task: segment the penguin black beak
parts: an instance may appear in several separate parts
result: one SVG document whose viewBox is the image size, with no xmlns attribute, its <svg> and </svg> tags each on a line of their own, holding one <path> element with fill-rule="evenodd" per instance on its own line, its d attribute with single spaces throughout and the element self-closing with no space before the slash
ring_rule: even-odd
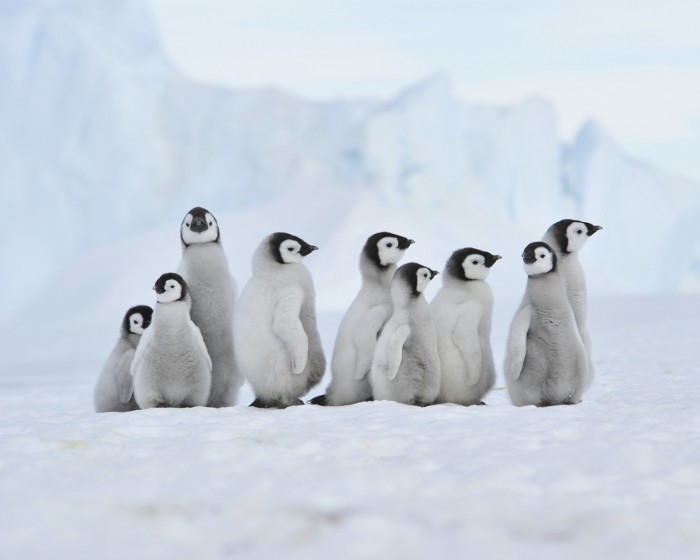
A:
<svg viewBox="0 0 700 560">
<path fill-rule="evenodd" d="M 302 256 L 306 256 L 310 254 L 312 252 L 319 249 L 318 248 L 318 247 L 311 245 L 306 244 L 306 245 L 301 248 L 299 252 Z"/>
<path fill-rule="evenodd" d="M 196 216 L 192 221 L 190 228 L 191 231 L 198 233 L 208 230 L 208 226 L 205 218 L 200 216 Z"/>
<path fill-rule="evenodd" d="M 401 241 L 400 242 L 398 246 L 399 249 L 404 250 L 411 246 L 415 241 L 411 239 L 405 239 Z"/>
<path fill-rule="evenodd" d="M 490 262 L 487 267 L 490 268 L 499 260 L 502 258 L 500 255 L 493 255 L 491 258 Z"/>
<path fill-rule="evenodd" d="M 431 280 L 437 275 L 439 274 L 439 271 L 435 270 L 431 270 Z"/>
<path fill-rule="evenodd" d="M 536 261 L 536 257 L 535 256 L 534 251 L 524 251 L 521 256 L 525 264 L 531 264 L 535 262 Z"/>
<path fill-rule="evenodd" d="M 592 236 L 594 234 L 598 231 L 603 229 L 603 227 L 601 226 L 595 225 L 593 226 L 588 228 L 588 236 Z"/>
</svg>

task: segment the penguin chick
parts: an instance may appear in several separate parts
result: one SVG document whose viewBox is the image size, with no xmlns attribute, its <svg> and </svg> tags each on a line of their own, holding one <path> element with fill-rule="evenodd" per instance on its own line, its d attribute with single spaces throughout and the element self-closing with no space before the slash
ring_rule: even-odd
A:
<svg viewBox="0 0 700 560">
<path fill-rule="evenodd" d="M 192 300 L 190 317 L 200 330 L 212 362 L 211 383 L 211 391 L 207 405 L 213 407 L 223 407 L 235 405 L 238 388 L 242 385 L 242 379 L 236 370 L 233 352 L 233 311 L 236 294 L 236 283 L 229 271 L 229 264 L 221 243 L 221 235 L 216 218 L 204 208 L 194 207 L 184 218 L 181 224 L 182 257 L 177 271 L 185 280 Z"/>
<path fill-rule="evenodd" d="M 552 248 L 542 241 L 528 244 L 522 256 L 528 278 L 526 292 L 522 302 L 512 322 L 506 348 L 505 377 L 510 397 L 515 406 L 531 405 L 542 406 L 579 403 L 585 388 L 587 373 L 587 360 L 585 350 L 575 322 L 574 314 L 567 298 L 565 284 L 558 270 L 558 259 Z"/>
<path fill-rule="evenodd" d="M 310 273 L 303 263 L 303 258 L 318 248 L 293 235 L 279 232 L 268 236 L 261 242 L 252 259 L 253 274 L 241 294 L 234 317 L 234 344 L 238 368 L 250 383 L 256 396 L 253 406 L 282 408 L 302 403 L 299 399 L 320 382 L 324 374 L 326 363 L 316 323 L 314 286 Z"/>
<path fill-rule="evenodd" d="M 378 340 L 371 365 L 370 378 L 373 393 L 375 400 L 391 400 L 403 403 L 424 406 L 432 404 L 438 396 L 440 379 L 439 361 L 435 329 L 432 320 L 429 306 L 422 293 L 430 281 L 438 272 L 417 263 L 408 263 L 401 266 L 396 272 L 391 284 L 391 292 L 393 311 Z"/>
<path fill-rule="evenodd" d="M 491 268 L 501 257 L 487 252 L 472 248 L 464 248 L 454 252 L 447 261 L 443 276 L 443 286 L 431 302 L 431 311 L 437 335 L 441 376 L 438 403 L 456 403 L 464 405 L 478 405 L 495 383 L 495 370 L 490 340 L 493 308 L 493 297 L 491 289 L 485 281 Z"/>
<path fill-rule="evenodd" d="M 189 407 L 206 405 L 210 394 L 212 364 L 199 328 L 190 319 L 190 299 L 186 282 L 177 273 L 166 273 L 159 277 L 154 286 L 157 296 L 157 303 L 153 313 L 151 325 L 144 333 L 136 351 L 130 372 L 134 378 L 134 397 L 140 408 L 165 407 Z"/>
<path fill-rule="evenodd" d="M 578 252 L 592 235 L 604 228 L 587 222 L 569 219 L 565 219 L 557 222 L 551 226 L 543 236 L 543 241 L 549 244 L 556 253 L 558 261 L 558 269 L 564 281 L 568 299 L 573 310 L 577 326 L 586 350 L 588 362 L 588 374 L 586 386 L 590 386 L 593 380 L 594 374 L 591 351 L 591 343 L 587 328 L 587 292 L 585 276 L 578 257 Z"/>
<path fill-rule="evenodd" d="M 362 279 L 361 289 L 343 317 L 336 339 L 331 364 L 332 379 L 325 395 L 311 400 L 312 404 L 346 405 L 368 400 L 373 398 L 368 374 L 371 366 L 371 361 L 379 334 L 392 312 L 390 285 L 396 269 L 396 264 L 403 256 L 406 250 L 414 241 L 405 237 L 387 232 L 380 232 L 372 235 L 367 239 L 361 252 L 359 266 Z"/>
<path fill-rule="evenodd" d="M 129 308 L 122 321 L 119 338 L 102 369 L 97 381 L 94 392 L 94 404 L 96 412 L 123 412 L 135 410 L 139 408 L 133 396 L 133 381 L 130 371 L 131 366 L 138 344 L 145 329 L 150 325 L 153 311 L 150 306 L 140 305 Z"/>
</svg>

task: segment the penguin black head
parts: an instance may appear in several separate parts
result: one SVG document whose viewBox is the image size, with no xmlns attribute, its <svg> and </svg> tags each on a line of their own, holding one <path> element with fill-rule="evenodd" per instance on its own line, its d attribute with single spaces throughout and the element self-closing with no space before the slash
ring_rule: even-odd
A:
<svg viewBox="0 0 700 560">
<path fill-rule="evenodd" d="M 405 251 L 414 241 L 405 237 L 388 232 L 380 232 L 372 235 L 368 238 L 364 246 L 363 251 L 364 255 L 376 266 L 382 269 L 396 263 L 402 258 Z"/>
<path fill-rule="evenodd" d="M 220 233 L 217 220 L 210 212 L 203 208 L 199 207 L 195 207 L 185 216 L 181 224 L 181 239 L 184 246 L 187 247 L 192 244 L 200 243 L 213 242 L 220 243 Z"/>
<path fill-rule="evenodd" d="M 430 268 L 414 262 L 404 264 L 397 269 L 395 278 L 402 282 L 408 286 L 411 297 L 418 297 L 425 289 L 429 283 L 439 272 Z"/>
<path fill-rule="evenodd" d="M 552 231 L 559 247 L 560 252 L 565 253 L 575 252 L 581 249 L 589 237 L 604 228 L 584 221 L 569 219 L 564 219 L 550 226 L 549 231 Z"/>
<path fill-rule="evenodd" d="M 270 254 L 275 261 L 280 264 L 301 263 L 304 257 L 319 248 L 311 245 L 294 235 L 282 232 L 278 232 L 269 236 L 268 239 Z"/>
<path fill-rule="evenodd" d="M 556 271 L 557 265 L 557 258 L 553 249 L 546 243 L 541 241 L 537 241 L 526 246 L 522 254 L 525 271 L 529 277 L 536 276 Z"/>
<path fill-rule="evenodd" d="M 140 335 L 150 325 L 153 311 L 151 307 L 146 305 L 138 305 L 130 308 L 126 313 L 123 319 L 121 329 L 123 335 L 136 334 Z"/>
<path fill-rule="evenodd" d="M 168 303 L 178 301 L 185 301 L 188 291 L 186 282 L 179 274 L 170 272 L 164 274 L 159 277 L 154 286 L 157 296 L 157 303 Z"/>
<path fill-rule="evenodd" d="M 498 260 L 502 258 L 500 255 L 494 255 L 490 253 L 469 247 L 458 250 L 452 253 L 446 264 L 446 272 L 451 276 L 460 280 L 470 281 L 471 280 L 484 280 L 488 276 L 489 270 Z"/>
</svg>

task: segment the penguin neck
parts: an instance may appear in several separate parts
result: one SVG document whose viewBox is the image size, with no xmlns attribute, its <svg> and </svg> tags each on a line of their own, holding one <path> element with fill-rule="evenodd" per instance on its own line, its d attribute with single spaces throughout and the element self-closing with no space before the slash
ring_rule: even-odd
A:
<svg viewBox="0 0 700 560">
<path fill-rule="evenodd" d="M 217 242 L 208 242 L 204 243 L 193 243 L 183 248 L 183 260 L 189 261 L 197 267 L 205 266 L 210 270 L 215 267 L 225 267 L 228 271 L 228 263 L 222 246 Z"/>
<path fill-rule="evenodd" d="M 528 294 L 531 301 L 535 304 L 538 309 L 547 310 L 557 309 L 566 310 L 570 309 L 567 296 L 564 281 L 559 272 L 551 272 L 533 276 L 528 278 Z"/>
<path fill-rule="evenodd" d="M 189 320 L 190 305 L 188 301 L 182 300 L 166 303 L 157 303 L 152 318 L 152 325 L 157 325 L 162 329 L 170 330 L 174 326 L 178 324 L 173 321 L 181 320 L 182 317 L 187 317 Z"/>
<path fill-rule="evenodd" d="M 378 285 L 388 291 L 389 289 L 396 270 L 396 264 L 390 264 L 382 268 L 363 254 L 362 253 L 360 260 L 360 269 L 363 285 Z"/>
<path fill-rule="evenodd" d="M 443 282 L 444 288 L 450 292 L 462 295 L 466 298 L 469 297 L 482 296 L 490 293 L 490 288 L 485 280 L 465 280 L 454 277 L 446 271 L 444 271 Z"/>
<path fill-rule="evenodd" d="M 121 338 L 131 345 L 134 348 L 136 348 L 141 338 L 141 336 L 142 335 L 129 332 L 128 332 L 124 334 L 123 334 Z"/>
</svg>

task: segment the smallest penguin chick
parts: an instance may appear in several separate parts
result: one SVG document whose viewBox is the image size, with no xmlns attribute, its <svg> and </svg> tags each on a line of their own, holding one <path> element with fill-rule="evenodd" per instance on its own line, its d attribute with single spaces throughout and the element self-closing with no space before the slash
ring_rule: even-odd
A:
<svg viewBox="0 0 700 560">
<path fill-rule="evenodd" d="M 370 374 L 370 380 L 375 400 L 391 400 L 402 403 L 424 406 L 432 404 L 438 396 L 440 377 L 436 335 L 429 306 L 422 292 L 438 272 L 417 263 L 406 263 L 397 270 L 391 284 L 391 294 L 393 305 L 393 313 L 381 333 L 373 357 Z"/>
<path fill-rule="evenodd" d="M 153 313 L 151 326 L 145 332 L 132 363 L 131 372 L 134 378 L 134 392 L 136 401 L 141 408 L 164 407 L 190 407 L 206 405 L 210 394 L 212 364 L 199 328 L 190 319 L 191 300 L 185 280 L 177 273 L 166 273 L 159 277 L 154 287 L 157 295 L 157 304 Z"/>
<path fill-rule="evenodd" d="M 123 412 L 135 410 L 139 408 L 133 396 L 133 382 L 130 370 L 135 353 L 143 332 L 150 326 L 153 311 L 151 307 L 144 305 L 139 305 L 130 308 L 126 313 L 122 321 L 119 338 L 102 369 L 97 381 L 94 392 L 94 404 L 96 412 Z"/>
<path fill-rule="evenodd" d="M 501 257 L 479 249 L 463 248 L 454 252 L 446 263 L 443 278 L 443 286 L 431 303 L 431 311 L 437 334 L 441 376 L 440 391 L 437 402 L 461 404 L 465 406 L 479 404 L 495 383 L 495 369 L 490 340 L 493 308 L 493 297 L 491 289 L 485 281 L 491 268 Z"/>
</svg>

